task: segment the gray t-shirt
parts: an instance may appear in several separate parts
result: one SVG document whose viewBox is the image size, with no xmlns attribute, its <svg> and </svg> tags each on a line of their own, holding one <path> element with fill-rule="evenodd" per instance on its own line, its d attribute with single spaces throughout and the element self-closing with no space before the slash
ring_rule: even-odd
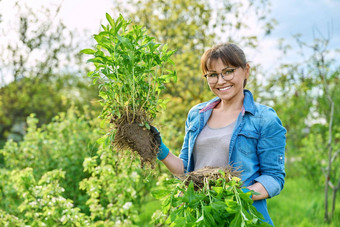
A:
<svg viewBox="0 0 340 227">
<path fill-rule="evenodd" d="M 220 128 L 210 128 L 207 123 L 200 133 L 197 138 L 194 147 L 193 154 L 195 166 L 194 170 L 197 170 L 206 166 L 219 167 L 224 167 L 228 164 L 229 156 L 229 147 L 230 141 L 232 134 L 236 121 L 227 126 Z"/>
</svg>

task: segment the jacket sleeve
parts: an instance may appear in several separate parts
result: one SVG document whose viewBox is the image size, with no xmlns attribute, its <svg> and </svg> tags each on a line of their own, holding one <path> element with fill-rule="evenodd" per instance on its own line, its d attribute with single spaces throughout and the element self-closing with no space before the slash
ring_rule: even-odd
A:
<svg viewBox="0 0 340 227">
<path fill-rule="evenodd" d="M 184 173 L 187 173 L 188 165 L 188 158 L 189 160 L 188 153 L 189 137 L 188 133 L 189 123 L 189 118 L 190 112 L 189 112 L 185 125 L 185 134 L 183 143 L 182 148 L 180 153 L 179 158 L 182 159 L 184 167 Z"/>
<path fill-rule="evenodd" d="M 264 111 L 262 117 L 260 137 L 257 146 L 257 150 L 260 166 L 261 175 L 254 180 L 263 185 L 267 191 L 270 197 L 278 195 L 283 188 L 284 184 L 285 172 L 284 164 L 285 160 L 286 130 L 282 125 L 282 123 L 273 109 L 269 108 Z"/>
</svg>

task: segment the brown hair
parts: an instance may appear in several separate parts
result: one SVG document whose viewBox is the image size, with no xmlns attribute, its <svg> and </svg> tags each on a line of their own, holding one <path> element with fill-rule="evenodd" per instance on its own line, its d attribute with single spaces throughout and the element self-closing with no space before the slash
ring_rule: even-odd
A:
<svg viewBox="0 0 340 227">
<path fill-rule="evenodd" d="M 206 74 L 211 66 L 212 61 L 215 60 L 221 59 L 222 62 L 227 66 L 231 66 L 245 68 L 247 64 L 246 58 L 244 53 L 242 49 L 237 46 L 236 44 L 230 43 L 224 43 L 215 46 L 205 51 L 201 58 L 201 69 L 204 75 L 205 74 Z M 246 84 L 246 79 L 244 82 L 244 87 Z"/>
</svg>

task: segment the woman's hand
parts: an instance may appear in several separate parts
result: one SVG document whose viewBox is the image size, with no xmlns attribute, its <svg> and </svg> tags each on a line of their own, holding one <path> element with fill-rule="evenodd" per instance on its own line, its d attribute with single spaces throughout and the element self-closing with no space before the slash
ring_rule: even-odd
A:
<svg viewBox="0 0 340 227">
<path fill-rule="evenodd" d="M 153 126 L 150 126 L 150 130 L 154 137 L 159 148 L 159 150 L 157 154 L 157 158 L 162 161 L 164 159 L 168 156 L 169 152 L 169 150 L 162 141 L 159 131 Z"/>
<path fill-rule="evenodd" d="M 247 187 L 250 190 L 252 190 L 258 193 L 260 193 L 260 195 L 253 195 L 252 198 L 254 201 L 259 200 L 265 199 L 269 197 L 268 193 L 262 184 L 258 182 L 256 182 L 256 183 Z"/>
</svg>

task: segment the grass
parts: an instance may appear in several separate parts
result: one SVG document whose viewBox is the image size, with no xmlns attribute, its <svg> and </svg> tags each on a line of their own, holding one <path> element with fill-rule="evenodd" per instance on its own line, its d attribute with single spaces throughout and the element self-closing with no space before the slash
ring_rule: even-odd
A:
<svg viewBox="0 0 340 227">
<path fill-rule="evenodd" d="M 137 226 L 150 227 L 154 225 L 150 224 L 151 218 L 153 214 L 156 210 L 161 209 L 161 202 L 158 200 L 151 200 L 151 201 L 145 204 L 143 212 L 141 213 L 139 217 L 140 217 L 140 221 Z"/>
<path fill-rule="evenodd" d="M 306 227 L 312 226 L 325 227 L 335 227 L 340 226 L 340 195 L 338 194 L 333 221 L 329 224 L 324 222 L 324 185 L 322 181 L 318 184 L 313 183 L 302 177 L 296 177 L 294 178 L 286 178 L 285 186 L 280 195 L 268 200 L 268 209 L 275 225 L 279 227 L 283 226 Z M 331 200 L 329 200 L 329 204 L 331 204 Z M 331 195 L 330 191 L 329 195 Z M 331 205 L 329 209 L 331 209 Z"/>
</svg>

